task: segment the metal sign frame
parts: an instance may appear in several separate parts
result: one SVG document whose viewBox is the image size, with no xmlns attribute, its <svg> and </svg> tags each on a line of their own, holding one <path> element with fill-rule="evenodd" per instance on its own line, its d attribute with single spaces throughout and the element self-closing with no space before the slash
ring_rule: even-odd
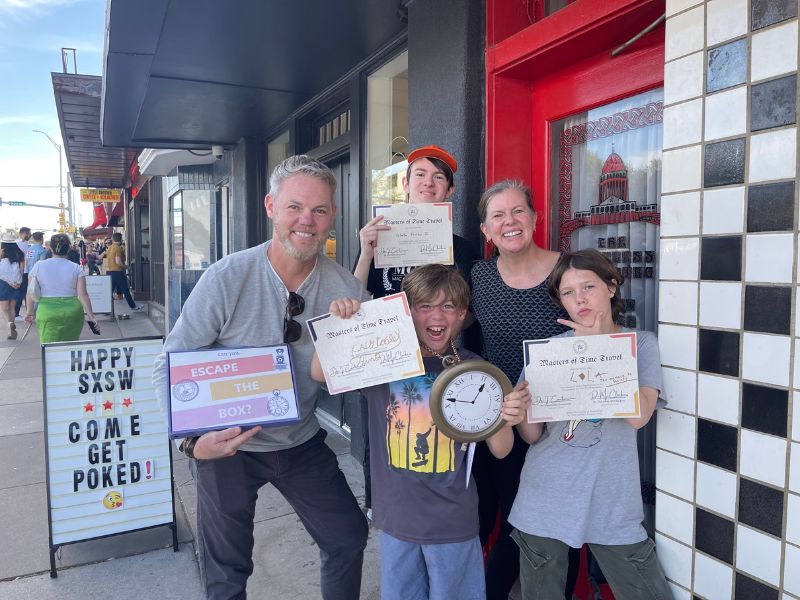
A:
<svg viewBox="0 0 800 600">
<path fill-rule="evenodd" d="M 94 305 L 92 305 L 92 309 L 95 314 L 110 314 L 113 320 L 115 317 L 115 313 L 113 289 L 113 284 L 110 275 L 88 275 L 85 277 L 87 285 L 87 294 L 89 294 L 91 299 L 91 295 L 88 290 L 88 282 L 91 280 L 95 280 L 98 278 L 107 279 L 109 287 L 109 297 L 110 311 L 96 310 Z"/>
</svg>

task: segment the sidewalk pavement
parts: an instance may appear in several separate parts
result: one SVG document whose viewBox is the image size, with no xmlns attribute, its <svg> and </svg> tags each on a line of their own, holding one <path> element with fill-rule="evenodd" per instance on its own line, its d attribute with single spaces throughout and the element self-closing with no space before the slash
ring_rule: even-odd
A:
<svg viewBox="0 0 800 600">
<path fill-rule="evenodd" d="M 203 598 L 195 552 L 196 520 L 196 489 L 185 456 L 173 453 L 176 516 L 178 524 L 179 552 L 173 552 L 171 529 L 163 527 L 63 546 L 57 555 L 58 578 L 49 578 L 48 526 L 41 365 L 41 350 L 35 326 L 18 323 L 19 341 L 0 339 L 0 514 L 0 598 L 14 600 L 49 598 L 69 600 L 140 600 L 144 598 L 187 600 Z M 254 575 L 249 579 L 248 594 L 253 598 L 279 598 L 283 600 L 319 599 L 319 552 L 290 506 L 272 486 L 264 486 L 257 503 L 255 521 Z M 129 320 L 113 320 L 109 317 L 98 316 L 102 334 L 99 338 L 84 327 L 81 339 L 118 339 L 161 334 L 144 312 L 130 314 Z M 363 473 L 360 465 L 349 453 L 349 442 L 337 432 L 331 432 L 327 438 L 357 498 L 363 503 Z M 364 563 L 361 599 L 379 599 L 379 564 L 377 531 L 371 527 Z M 130 312 L 125 302 L 115 300 L 116 315 Z"/>
</svg>

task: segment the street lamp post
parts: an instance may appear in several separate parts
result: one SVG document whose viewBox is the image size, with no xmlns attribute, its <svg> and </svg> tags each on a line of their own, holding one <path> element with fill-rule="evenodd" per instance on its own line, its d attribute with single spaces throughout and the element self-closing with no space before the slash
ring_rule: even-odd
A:
<svg viewBox="0 0 800 600">
<path fill-rule="evenodd" d="M 64 205 L 63 198 L 63 174 L 62 151 L 62 146 L 56 143 L 46 132 L 34 129 L 33 132 L 37 132 L 42 134 L 47 138 L 57 151 L 59 155 L 59 195 L 60 201 L 59 206 L 63 215 L 63 209 Z M 68 198 L 67 210 L 69 215 L 69 224 L 74 224 L 73 218 L 71 198 Z M 63 223 L 61 223 L 61 224 L 63 228 Z"/>
</svg>

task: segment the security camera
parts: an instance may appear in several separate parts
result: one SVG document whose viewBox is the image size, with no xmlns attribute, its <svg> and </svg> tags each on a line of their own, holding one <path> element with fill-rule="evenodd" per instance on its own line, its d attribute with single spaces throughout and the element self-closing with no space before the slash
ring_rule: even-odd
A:
<svg viewBox="0 0 800 600">
<path fill-rule="evenodd" d="M 211 148 L 211 152 L 214 157 L 218 160 L 222 158 L 224 153 L 224 147 L 221 145 L 213 145 Z"/>
</svg>

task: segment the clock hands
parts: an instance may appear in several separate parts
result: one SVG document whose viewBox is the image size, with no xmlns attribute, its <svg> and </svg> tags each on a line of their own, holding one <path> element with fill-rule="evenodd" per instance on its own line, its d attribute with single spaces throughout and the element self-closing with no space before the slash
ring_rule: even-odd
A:
<svg viewBox="0 0 800 600">
<path fill-rule="evenodd" d="M 471 401 L 464 400 L 460 400 L 456 398 L 445 398 L 445 402 L 458 402 L 465 403 L 474 404 L 478 397 L 483 391 L 485 386 L 485 383 L 479 387 L 478 391 L 475 396 Z"/>
<path fill-rule="evenodd" d="M 456 398 L 445 398 L 445 402 L 451 402 L 456 403 L 454 402 L 469 403 L 473 405 L 474 401 L 460 400 Z"/>
<path fill-rule="evenodd" d="M 475 397 L 472 401 L 472 404 L 474 404 L 477 399 L 478 396 L 483 392 L 485 385 L 485 383 L 482 383 L 479 388 L 477 393 L 476 393 Z"/>
</svg>

